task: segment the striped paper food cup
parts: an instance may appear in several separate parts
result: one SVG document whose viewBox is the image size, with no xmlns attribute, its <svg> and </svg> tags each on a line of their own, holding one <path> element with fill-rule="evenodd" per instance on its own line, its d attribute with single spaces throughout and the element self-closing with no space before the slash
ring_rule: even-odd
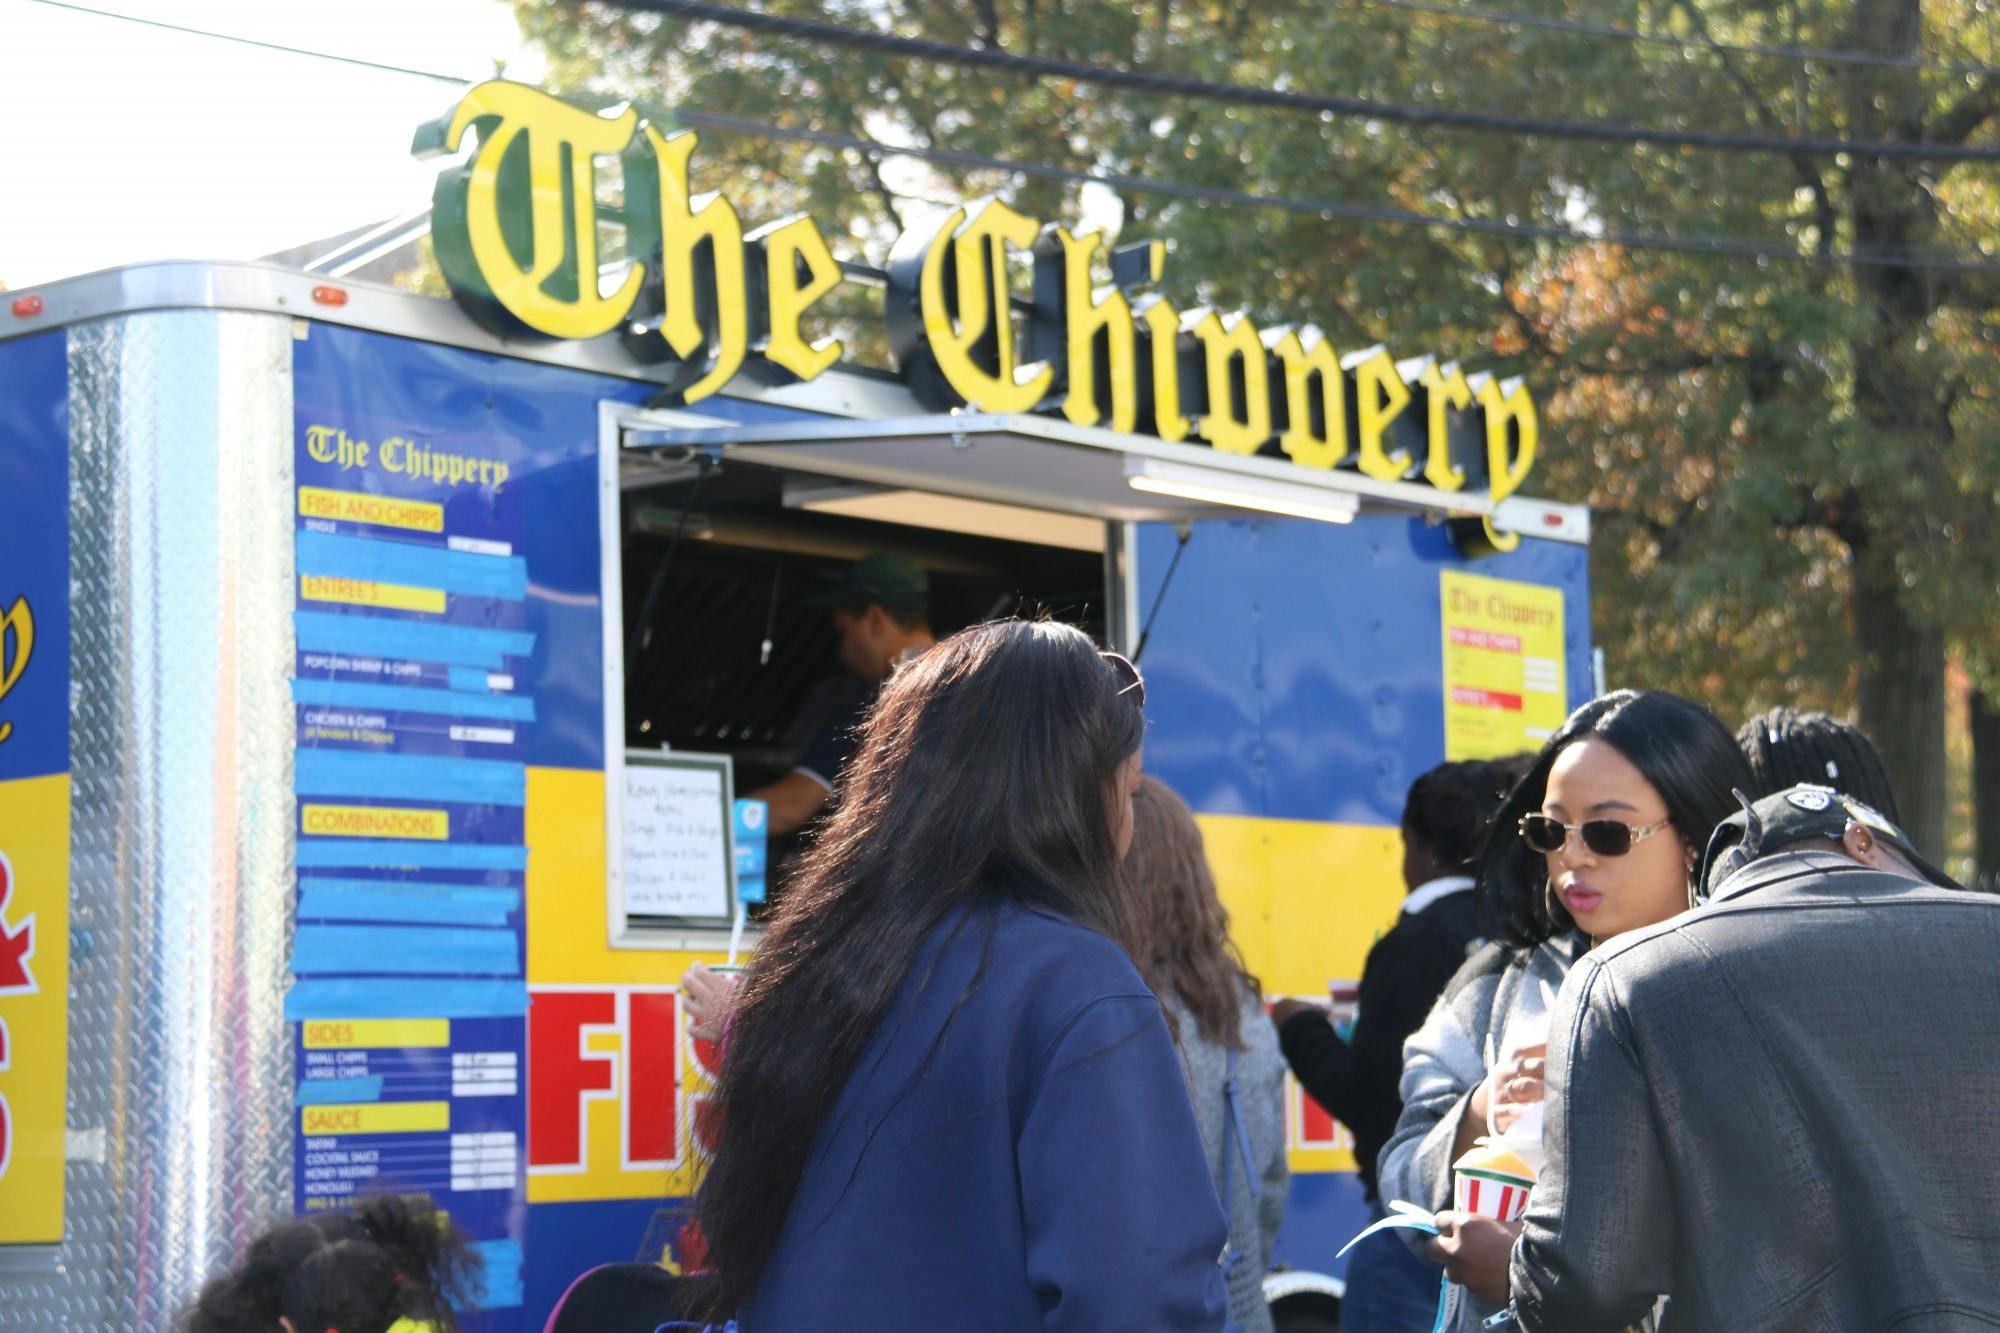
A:
<svg viewBox="0 0 2000 1333">
<path fill-rule="evenodd" d="M 1457 1210 L 1509 1221 L 1518 1219 L 1525 1211 L 1536 1174 L 1517 1155 L 1503 1148 L 1482 1145 L 1475 1147 L 1459 1159 L 1454 1168 L 1454 1205 Z"/>
</svg>

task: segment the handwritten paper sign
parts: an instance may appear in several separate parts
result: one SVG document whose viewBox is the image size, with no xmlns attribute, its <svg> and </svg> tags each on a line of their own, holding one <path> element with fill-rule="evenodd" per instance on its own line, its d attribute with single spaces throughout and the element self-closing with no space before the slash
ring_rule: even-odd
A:
<svg viewBox="0 0 2000 1333">
<path fill-rule="evenodd" d="M 729 760 L 723 756 L 675 755 L 630 756 L 624 770 L 622 866 L 624 909 L 628 917 L 727 918 L 731 913 L 732 870 L 729 831 Z"/>
</svg>

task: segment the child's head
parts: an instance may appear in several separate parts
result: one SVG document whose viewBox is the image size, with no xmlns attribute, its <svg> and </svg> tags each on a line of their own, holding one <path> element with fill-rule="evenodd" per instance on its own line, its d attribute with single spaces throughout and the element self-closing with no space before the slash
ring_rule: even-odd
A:
<svg viewBox="0 0 2000 1333">
<path fill-rule="evenodd" d="M 186 1333 L 274 1333 L 284 1327 L 295 1333 L 386 1333 L 399 1319 L 426 1321 L 442 1333 L 454 1329 L 453 1302 L 464 1303 L 479 1262 L 458 1232 L 428 1203 L 386 1195 L 362 1199 L 351 1211 L 325 1213 L 280 1225 L 252 1242 L 239 1269 L 210 1282 L 185 1320 Z"/>
</svg>

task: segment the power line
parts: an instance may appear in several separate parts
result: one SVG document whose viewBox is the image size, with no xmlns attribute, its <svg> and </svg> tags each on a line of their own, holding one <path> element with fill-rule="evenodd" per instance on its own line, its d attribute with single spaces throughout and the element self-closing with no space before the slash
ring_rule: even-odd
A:
<svg viewBox="0 0 2000 1333">
<path fill-rule="evenodd" d="M 1939 73 L 1985 76 L 2000 75 L 2000 66 L 1930 62 L 1919 57 L 1852 49 L 1819 48 L 1793 45 L 1764 45 L 1731 43 L 1698 36 L 1680 37 L 1579 20 L 1527 15 L 1425 0 L 1350 0 L 1354 3 L 1434 14 L 1456 19 L 1623 40 L 1640 44 L 1658 45 L 1685 51 L 1712 51 L 1735 55 L 1765 56 L 1811 62 L 1864 64 Z"/>
<path fill-rule="evenodd" d="M 840 133 L 779 126 L 686 108 L 663 113 L 664 117 L 699 128 L 821 145 L 880 156 L 897 156 L 965 169 L 987 170 L 1080 183 L 1095 183 L 1134 192 L 1271 209 L 1377 224 L 1410 226 L 1520 239 L 1619 245 L 1626 248 L 1794 263 L 1851 264 L 1868 267 L 1901 267 L 1959 272 L 2000 272 L 2000 263 L 1939 253 L 1902 254 L 1882 251 L 1804 252 L 1757 239 L 1732 236 L 1678 236 L 1633 232 L 1610 232 L 1601 235 L 1550 225 L 1440 216 L 1348 202 L 1273 196 L 1125 175 L 1092 172 L 938 149 L 896 146 Z M 377 62 L 91 8 L 61 0 L 34 0 L 50 7 L 293 55 L 374 69 L 461 86 L 477 81 L 459 76 Z"/>
<path fill-rule="evenodd" d="M 479 82 L 477 78 L 467 78 L 381 62 L 183 25 L 137 15 L 99 9 L 62 0 L 32 0 L 47 7 L 99 18 L 118 21 L 280 53 L 316 59 L 463 86 Z"/>
<path fill-rule="evenodd" d="M 1951 161 L 2000 161 L 2000 148 L 1894 140 L 1853 140 L 1646 127 L 1614 122 L 1557 120 L 1394 103 L 1316 93 L 1286 91 L 965 46 L 812 20 L 777 16 L 699 0 L 595 0 L 601 5 L 721 24 L 795 40 L 867 50 L 907 58 L 996 70 L 1033 78 L 1057 78 L 1178 97 L 1364 118 L 1383 122 L 1532 137 L 1733 151 Z"/>
<path fill-rule="evenodd" d="M 1119 174 L 1094 172 L 949 150 L 894 145 L 837 132 L 779 126 L 718 113 L 679 108 L 662 114 L 687 126 L 838 148 L 876 156 L 905 157 L 963 169 L 989 170 L 1078 183 L 1093 183 L 1140 193 L 1279 210 L 1379 224 L 1404 225 L 1530 240 L 1547 240 L 1793 263 L 1851 264 L 1867 267 L 1898 267 L 1957 272 L 2000 272 L 2000 263 L 1945 254 L 1855 250 L 1821 255 L 1744 237 L 1704 235 L 1683 236 L 1609 231 L 1601 235 L 1556 225 L 1439 216 L 1400 209 L 1327 200 L 1269 195 Z"/>
</svg>

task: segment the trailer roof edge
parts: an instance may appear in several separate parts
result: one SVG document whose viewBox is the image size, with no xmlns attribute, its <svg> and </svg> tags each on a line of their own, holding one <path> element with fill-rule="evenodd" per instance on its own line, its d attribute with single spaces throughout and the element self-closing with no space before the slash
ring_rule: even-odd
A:
<svg viewBox="0 0 2000 1333">
<path fill-rule="evenodd" d="M 614 340 L 559 341 L 498 336 L 476 325 L 452 301 L 367 282 L 339 280 L 266 263 L 168 260 L 138 263 L 5 292 L 8 313 L 0 316 L 0 342 L 96 320 L 149 311 L 181 309 L 224 310 L 293 316 L 640 382 L 665 382 L 667 371 L 654 372 L 621 353 Z M 849 370 L 835 369 L 810 382 L 772 388 L 740 375 L 727 387 L 727 397 L 861 421 L 936 420 L 901 383 Z M 1589 541 L 1588 507 L 1514 495 L 1490 507 L 1497 525 L 1540 539 L 1579 544 Z M 1443 491 L 1434 495 L 1419 486 L 1372 483 L 1377 498 L 1421 512 L 1462 513 L 1469 507 Z M 1045 434 L 1040 417 L 1006 418 L 1007 427 Z"/>
</svg>

